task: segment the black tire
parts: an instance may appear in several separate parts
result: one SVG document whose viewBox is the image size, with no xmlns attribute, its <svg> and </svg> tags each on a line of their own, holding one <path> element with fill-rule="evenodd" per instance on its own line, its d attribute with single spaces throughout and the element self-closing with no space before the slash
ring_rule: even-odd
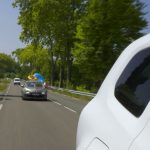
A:
<svg viewBox="0 0 150 150">
<path fill-rule="evenodd" d="M 47 101 L 48 101 L 47 96 L 42 100 Z"/>
<path fill-rule="evenodd" d="M 22 100 L 26 100 L 24 96 L 22 96 Z"/>
</svg>

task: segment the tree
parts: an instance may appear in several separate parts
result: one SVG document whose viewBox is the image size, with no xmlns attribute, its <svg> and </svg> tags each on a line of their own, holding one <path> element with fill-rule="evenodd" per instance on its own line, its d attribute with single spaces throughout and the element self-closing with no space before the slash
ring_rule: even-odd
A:
<svg viewBox="0 0 150 150">
<path fill-rule="evenodd" d="M 5 74 L 12 73 L 16 73 L 17 68 L 17 64 L 16 63 L 11 56 L 8 55 L 3 53 L 0 53 L 0 72 L 1 76 L 4 76 Z"/>
<path fill-rule="evenodd" d="M 89 0 L 87 4 L 87 8 L 84 15 L 79 21 L 77 28 L 76 38 L 77 40 L 75 43 L 73 54 L 75 58 L 75 63 L 78 67 L 83 75 L 82 77 L 86 80 L 92 81 L 90 85 L 94 83 L 99 85 L 102 81 L 106 75 L 106 74 L 122 50 L 131 42 L 142 35 L 141 31 L 147 24 L 143 17 L 144 13 L 143 14 L 142 10 L 144 6 L 140 1 L 136 0 L 120 0 L 122 1 L 114 0 Z"/>
<path fill-rule="evenodd" d="M 14 4 L 13 2 L 14 7 L 19 7 L 20 13 L 19 19 L 19 23 L 22 27 L 22 31 L 20 37 L 22 41 L 34 43 L 34 44 L 37 43 L 47 48 L 49 52 L 51 68 L 51 83 L 53 86 L 54 75 L 55 71 L 55 67 L 54 56 L 64 58 L 60 60 L 63 61 L 67 61 L 61 64 L 65 64 L 64 69 L 65 67 L 67 84 L 68 85 L 71 79 L 71 67 L 72 63 L 71 48 L 73 47 L 74 35 L 76 27 L 76 22 L 78 11 L 81 10 L 80 5 L 80 3 L 84 0 L 47 0 L 49 1 L 43 0 L 37 0 L 39 1 L 31 0 L 25 0 L 27 1 L 19 0 L 15 0 Z M 61 51 L 59 55 L 55 55 L 59 51 Z M 56 47 L 60 48 L 58 49 L 55 53 Z M 63 54 L 63 56 L 60 55 Z M 63 53 L 61 52 L 64 51 Z"/>
<path fill-rule="evenodd" d="M 22 71 L 22 75 L 25 79 L 30 73 L 38 72 L 42 73 L 46 78 L 47 79 L 48 79 L 50 70 L 49 63 L 48 51 L 40 46 L 29 45 L 26 47 L 21 49 L 17 49 L 17 50 L 12 52 L 13 54 L 17 59 L 21 67 Z"/>
</svg>

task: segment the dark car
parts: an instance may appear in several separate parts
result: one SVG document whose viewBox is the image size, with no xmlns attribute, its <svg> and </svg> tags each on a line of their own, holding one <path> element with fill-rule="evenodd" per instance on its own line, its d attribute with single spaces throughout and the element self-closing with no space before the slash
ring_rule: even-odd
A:
<svg viewBox="0 0 150 150">
<path fill-rule="evenodd" d="M 22 92 L 22 99 L 35 99 L 35 100 L 39 99 L 43 100 L 47 100 L 47 89 L 44 87 L 42 82 L 34 81 L 26 81 L 24 85 L 20 85 L 22 86 L 21 94 Z"/>
</svg>

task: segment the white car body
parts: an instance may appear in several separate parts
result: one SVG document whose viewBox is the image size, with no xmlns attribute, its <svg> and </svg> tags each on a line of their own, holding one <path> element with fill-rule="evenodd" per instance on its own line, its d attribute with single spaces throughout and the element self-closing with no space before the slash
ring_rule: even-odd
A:
<svg viewBox="0 0 150 150">
<path fill-rule="evenodd" d="M 77 150 L 150 150 L 150 141 L 149 143 L 150 135 L 150 105 L 148 96 L 150 96 L 150 71 L 145 67 L 147 69 L 140 70 L 141 66 L 135 68 L 135 73 L 132 69 L 133 69 L 132 65 L 134 64 L 136 66 L 135 62 L 139 62 L 139 65 L 143 65 L 146 61 L 147 63 L 150 53 L 150 34 L 149 34 L 135 41 L 126 48 L 120 56 L 108 74 L 100 88 L 97 94 L 93 99 L 83 110 L 80 116 L 78 125 L 77 138 Z M 136 102 L 135 98 L 132 102 L 128 101 L 128 97 L 131 97 L 130 92 L 133 92 L 133 96 L 139 98 L 136 106 L 132 103 Z M 142 98 L 142 94 L 146 102 L 140 101 Z M 131 83 L 132 79 L 135 86 L 133 88 Z M 126 88 L 130 87 L 133 89 L 127 91 Z M 126 94 L 126 97 L 121 97 L 121 94 Z M 134 82 L 139 80 L 140 80 L 138 84 Z M 146 97 L 143 93 L 145 92 L 147 93 Z M 138 78 L 138 74 L 139 74 L 143 74 L 140 76 Z M 145 89 L 149 86 L 149 90 Z M 122 83 L 121 80 L 126 80 Z M 131 75 L 131 78 L 127 77 Z M 136 76 L 136 71 L 138 72 Z M 143 72 L 146 74 L 144 76 Z M 125 92 L 123 91 L 125 88 Z M 121 92 L 118 94 L 117 92 Z M 123 98 L 125 101 L 124 103 Z"/>
<path fill-rule="evenodd" d="M 14 82 L 13 80 L 14 86 L 16 84 L 20 85 L 20 78 L 14 78 Z"/>
</svg>

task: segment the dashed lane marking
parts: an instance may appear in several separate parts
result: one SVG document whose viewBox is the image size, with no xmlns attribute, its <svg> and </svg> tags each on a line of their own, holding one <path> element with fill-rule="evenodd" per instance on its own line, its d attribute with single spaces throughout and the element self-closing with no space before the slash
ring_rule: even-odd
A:
<svg viewBox="0 0 150 150">
<path fill-rule="evenodd" d="M 66 106 L 64 106 L 60 103 L 55 101 L 51 101 L 54 103 L 60 106 L 62 106 L 68 110 L 72 112 L 77 113 L 76 111 Z"/>
<path fill-rule="evenodd" d="M 68 107 L 64 106 L 65 109 L 66 107 L 66 109 L 75 113 L 78 113 L 72 109 Z"/>
<path fill-rule="evenodd" d="M 2 110 L 3 104 L 0 104 L 0 110 Z"/>
<path fill-rule="evenodd" d="M 54 103 L 58 105 L 63 105 L 57 102 L 53 101 Z"/>
</svg>

